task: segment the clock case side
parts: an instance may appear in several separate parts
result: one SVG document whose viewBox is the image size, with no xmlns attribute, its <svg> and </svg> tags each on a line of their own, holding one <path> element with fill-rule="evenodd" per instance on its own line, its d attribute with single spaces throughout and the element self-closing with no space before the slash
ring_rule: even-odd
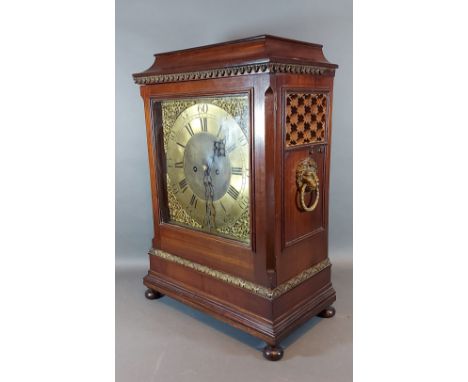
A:
<svg viewBox="0 0 468 382">
<path fill-rule="evenodd" d="M 273 239 L 268 246 L 273 249 L 270 260 L 274 267 L 269 271 L 275 281 L 275 285 L 282 285 L 296 275 L 328 259 L 328 206 L 330 162 L 330 153 L 332 122 L 333 88 L 334 75 L 320 76 L 281 74 L 275 74 L 272 80 L 275 103 L 275 121 L 271 129 L 275 133 L 270 143 L 274 157 L 270 161 L 274 166 L 275 179 L 274 184 L 274 205 L 272 209 L 276 213 Z M 286 97 L 288 93 L 318 93 L 326 95 L 328 103 L 326 135 L 324 141 L 290 147 L 286 147 Z M 331 268 L 330 266 L 273 301 L 273 311 L 272 316 L 275 321 L 290 320 L 292 311 L 301 312 L 301 320 L 305 321 L 330 305 L 336 300 L 336 294 L 331 283 Z M 320 189 L 320 208 L 312 212 L 299 211 L 297 200 L 293 195 L 297 195 L 296 169 L 299 162 L 310 157 L 319 163 Z M 286 210 L 295 210 L 297 214 L 320 222 L 320 226 L 305 232 L 295 216 L 287 213 Z"/>
</svg>

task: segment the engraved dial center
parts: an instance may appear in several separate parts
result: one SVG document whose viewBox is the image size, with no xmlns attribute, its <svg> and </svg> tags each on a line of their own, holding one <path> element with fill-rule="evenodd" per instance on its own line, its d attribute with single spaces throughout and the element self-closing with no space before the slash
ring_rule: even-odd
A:
<svg viewBox="0 0 468 382">
<path fill-rule="evenodd" d="M 184 155 L 184 171 L 186 179 L 192 190 L 200 199 L 207 200 L 206 195 L 206 183 L 210 182 L 213 192 L 213 202 L 224 196 L 228 190 L 231 178 L 231 165 L 229 157 L 223 154 L 217 147 L 221 143 L 213 134 L 202 132 L 193 135 L 186 144 Z"/>
</svg>

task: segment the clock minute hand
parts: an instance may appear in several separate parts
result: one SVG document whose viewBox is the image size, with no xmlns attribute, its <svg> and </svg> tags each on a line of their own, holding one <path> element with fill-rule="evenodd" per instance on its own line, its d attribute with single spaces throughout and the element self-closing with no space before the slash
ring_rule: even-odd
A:
<svg viewBox="0 0 468 382">
<path fill-rule="evenodd" d="M 214 188 L 211 175 L 211 170 L 213 166 L 214 158 L 214 154 L 210 159 L 210 163 L 207 163 L 204 167 L 204 185 L 205 189 L 206 209 L 205 213 L 206 225 L 210 230 L 214 227 L 215 222 L 214 215 L 214 208 L 213 204 L 214 194 Z"/>
<path fill-rule="evenodd" d="M 215 227 L 215 218 L 216 210 L 214 206 L 214 184 L 213 186 L 211 171 L 215 163 L 217 157 L 221 156 L 225 156 L 225 143 L 226 139 L 224 138 L 213 142 L 213 153 L 211 157 L 209 162 L 204 169 L 204 183 L 205 189 L 206 209 L 206 213 L 205 211 L 207 225 L 210 229 Z"/>
</svg>

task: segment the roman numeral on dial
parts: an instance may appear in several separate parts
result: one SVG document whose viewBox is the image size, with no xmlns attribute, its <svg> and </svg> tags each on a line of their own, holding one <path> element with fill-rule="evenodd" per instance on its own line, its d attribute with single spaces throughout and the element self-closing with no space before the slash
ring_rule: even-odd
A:
<svg viewBox="0 0 468 382">
<path fill-rule="evenodd" d="M 235 189 L 232 185 L 230 185 L 227 191 L 227 192 L 234 200 L 238 200 L 237 199 L 239 195 L 239 191 Z"/>
<path fill-rule="evenodd" d="M 183 168 L 184 163 L 183 161 L 181 162 L 176 162 L 175 164 L 175 168 Z"/>
<path fill-rule="evenodd" d="M 191 200 L 190 201 L 190 205 L 194 207 L 195 208 L 196 208 L 198 200 L 196 196 L 194 195 L 196 194 L 192 194 Z"/>
<path fill-rule="evenodd" d="M 232 167 L 231 169 L 231 173 L 234 175 L 243 175 L 243 168 L 241 167 Z"/>
<path fill-rule="evenodd" d="M 185 124 L 185 128 L 192 137 L 194 134 L 194 132 L 189 122 L 186 126 Z"/>
<path fill-rule="evenodd" d="M 207 119 L 205 116 L 204 118 L 200 118 L 201 129 L 203 132 L 207 132 Z"/>
<path fill-rule="evenodd" d="M 187 187 L 187 181 L 185 177 L 183 180 L 179 182 L 179 187 L 184 193 L 185 191 L 185 190 Z"/>
<path fill-rule="evenodd" d="M 247 208 L 249 203 L 248 204 L 248 199 L 244 198 L 240 198 L 242 199 L 238 202 L 240 207 L 243 209 Z"/>
<path fill-rule="evenodd" d="M 220 200 L 220 205 L 226 215 L 226 211 L 227 212 L 225 207 L 221 201 Z"/>
</svg>

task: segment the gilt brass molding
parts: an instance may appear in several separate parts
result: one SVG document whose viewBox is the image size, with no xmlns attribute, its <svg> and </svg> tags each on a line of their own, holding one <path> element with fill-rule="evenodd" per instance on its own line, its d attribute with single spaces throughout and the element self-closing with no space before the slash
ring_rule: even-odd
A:
<svg viewBox="0 0 468 382">
<path fill-rule="evenodd" d="M 226 68 L 221 68 L 189 72 L 174 73 L 155 75 L 133 76 L 135 83 L 139 85 L 149 85 L 159 83 L 185 81 L 207 79 L 225 77 L 263 73 L 282 73 L 297 74 L 320 75 L 328 75 L 333 74 L 335 70 L 331 68 L 327 68 L 310 65 L 296 64 L 272 63 L 264 63 L 262 64 L 254 64 L 244 65 Z"/>
<path fill-rule="evenodd" d="M 331 266 L 331 264 L 328 258 L 313 266 L 307 269 L 285 282 L 272 289 L 262 286 L 236 276 L 231 275 L 188 260 L 161 250 L 152 248 L 149 252 L 149 255 L 156 256 L 168 261 L 178 264 L 208 275 L 216 279 L 249 291 L 251 293 L 270 300 L 277 298 L 323 270 Z"/>
</svg>

